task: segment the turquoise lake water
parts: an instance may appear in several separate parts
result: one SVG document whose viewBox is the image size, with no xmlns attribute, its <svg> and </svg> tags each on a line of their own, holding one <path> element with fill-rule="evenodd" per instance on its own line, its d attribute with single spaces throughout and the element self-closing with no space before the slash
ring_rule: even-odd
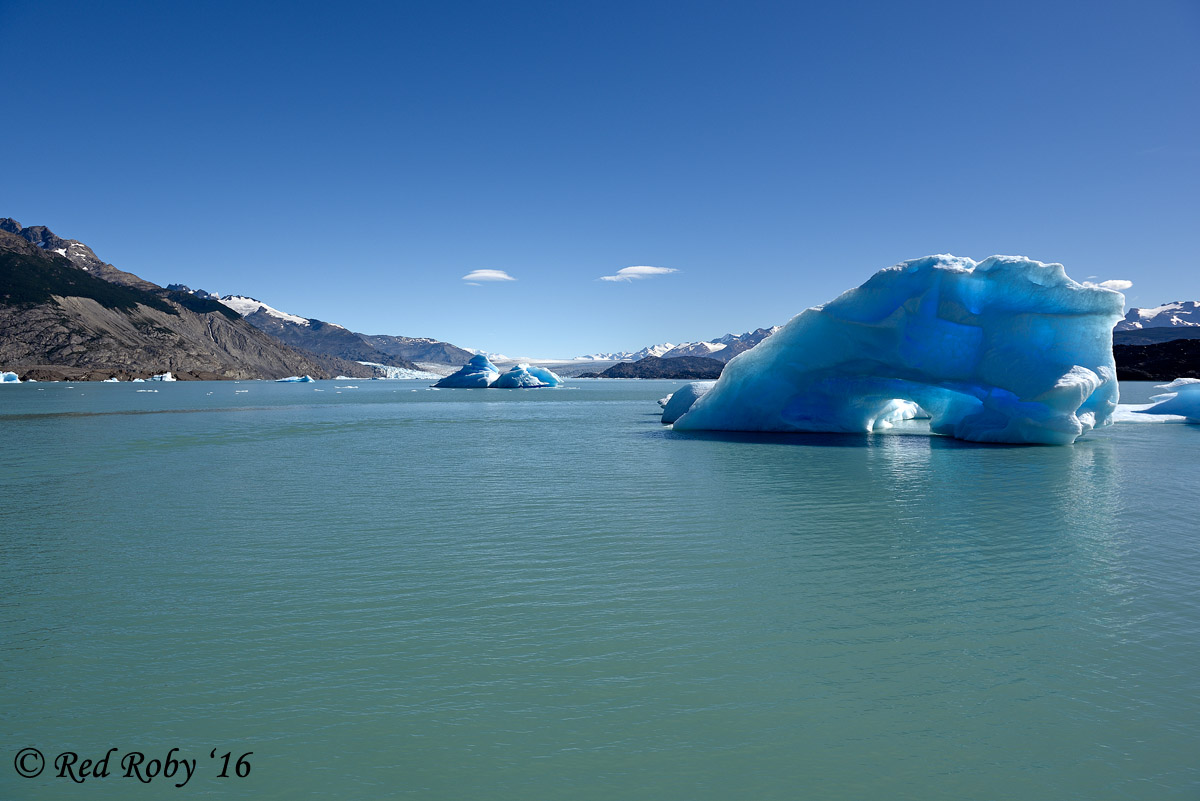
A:
<svg viewBox="0 0 1200 801">
<path fill-rule="evenodd" d="M 889 434 L 768 437 L 675 434 L 659 425 L 657 400 L 680 383 L 579 381 L 557 390 L 426 390 L 423 382 L 272 383 L 40 384 L 0 387 L 0 799 L 226 798 L 603 799 L 1195 799 L 1200 797 L 1200 425 L 1119 423 L 1067 447 L 983 447 L 925 435 L 918 422 Z M 116 747 L 108 779 L 20 778 L 13 759 L 27 747 L 96 759 Z M 188 785 L 125 778 L 117 761 L 130 750 L 163 759 L 171 748 L 199 763 Z M 222 778 L 214 753 L 252 754 L 250 776 Z M 1150 385 L 1125 384 L 1123 400 L 1144 401 Z"/>
</svg>

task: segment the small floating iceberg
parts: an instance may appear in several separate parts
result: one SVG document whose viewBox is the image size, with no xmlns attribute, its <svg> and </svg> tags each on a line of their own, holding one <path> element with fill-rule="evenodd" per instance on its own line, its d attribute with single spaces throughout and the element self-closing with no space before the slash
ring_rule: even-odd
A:
<svg viewBox="0 0 1200 801">
<path fill-rule="evenodd" d="M 1190 378 L 1178 378 L 1168 384 L 1158 386 L 1159 389 L 1170 390 L 1169 392 L 1153 396 L 1150 400 L 1156 402 L 1148 408 L 1136 411 L 1140 414 L 1153 415 L 1170 415 L 1186 417 L 1190 423 L 1200 423 L 1200 379 Z"/>
<path fill-rule="evenodd" d="M 472 357 L 459 371 L 438 381 L 433 387 L 438 388 L 486 388 L 495 383 L 500 376 L 499 370 L 487 358 L 481 354 Z"/>
<path fill-rule="evenodd" d="M 0 374 L 0 383 L 7 384 L 16 384 L 21 383 L 17 373 L 8 371 L 2 371 Z"/>
<path fill-rule="evenodd" d="M 674 423 L 687 412 L 698 399 L 711 390 L 716 382 L 711 381 L 689 383 L 665 398 L 658 401 L 663 407 L 661 422 L 665 425 Z"/>
<path fill-rule="evenodd" d="M 111 377 L 107 379 L 104 379 L 102 383 L 119 383 L 119 379 L 115 377 Z"/>
<path fill-rule="evenodd" d="M 560 386 L 563 382 L 558 375 L 547 369 L 528 365 L 523 363 L 515 366 L 498 378 L 493 385 L 497 388 L 535 388 Z"/>
<path fill-rule="evenodd" d="M 312 377 L 307 374 L 303 376 L 291 376 L 275 380 L 278 383 L 308 383 L 316 381 Z"/>
<path fill-rule="evenodd" d="M 145 383 L 145 379 L 139 378 L 136 378 L 132 379 L 131 383 Z"/>
<path fill-rule="evenodd" d="M 149 378 L 152 381 L 171 382 L 178 381 L 169 371 L 163 374 L 153 375 Z"/>
</svg>

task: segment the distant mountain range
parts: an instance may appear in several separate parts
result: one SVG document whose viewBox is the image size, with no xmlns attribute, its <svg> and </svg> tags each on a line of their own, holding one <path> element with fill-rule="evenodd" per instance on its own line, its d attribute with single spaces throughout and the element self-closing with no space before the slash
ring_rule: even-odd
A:
<svg viewBox="0 0 1200 801">
<path fill-rule="evenodd" d="M 668 359 L 687 357 L 701 357 L 726 362 L 780 330 L 781 326 L 774 326 L 740 334 L 727 334 L 710 341 L 703 341 L 679 344 L 664 343 L 647 347 L 635 352 L 624 351 L 608 353 L 599 353 L 575 357 L 577 361 L 587 360 L 598 361 L 625 361 L 636 362 L 649 357 Z"/>
<path fill-rule="evenodd" d="M 1176 301 L 1152 308 L 1130 308 L 1124 319 L 1115 326 L 1114 331 L 1129 331 L 1153 328 L 1200 328 L 1200 304 L 1196 301 Z"/>
<path fill-rule="evenodd" d="M 303 373 L 322 378 L 338 375 L 365 378 L 417 370 L 416 360 L 458 365 L 470 357 L 468 351 L 431 339 L 356 334 L 338 325 L 282 312 L 254 299 L 241 296 L 220 296 L 175 283 L 164 288 L 103 262 L 85 243 L 61 238 L 44 226 L 23 227 L 11 218 L 0 219 L 0 365 L 32 378 L 79 380 L 140 377 L 170 371 L 183 378 L 276 378 Z"/>
</svg>

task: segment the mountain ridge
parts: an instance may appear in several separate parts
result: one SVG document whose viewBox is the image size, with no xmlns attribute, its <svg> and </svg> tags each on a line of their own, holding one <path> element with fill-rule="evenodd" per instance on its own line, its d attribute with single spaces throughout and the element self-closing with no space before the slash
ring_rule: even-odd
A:
<svg viewBox="0 0 1200 801">
<path fill-rule="evenodd" d="M 225 379 L 274 378 L 303 373 L 324 376 L 358 368 L 360 378 L 373 374 L 358 364 L 312 358 L 282 344 L 239 319 L 230 318 L 208 300 L 179 298 L 177 294 L 118 270 L 98 270 L 87 258 L 83 269 L 53 246 L 56 242 L 36 228 L 28 238 L 12 232 L 10 223 L 0 233 L 0 364 L 41 380 L 100 380 L 111 377 L 138 378 L 171 371 L 182 378 Z M 118 272 L 119 282 L 106 280 Z"/>
<path fill-rule="evenodd" d="M 22 368 L 29 377 L 60 377 L 77 380 L 142 377 L 167 370 L 186 378 L 275 378 L 296 374 L 367 378 L 421 370 L 408 353 L 427 361 L 453 363 L 471 355 L 453 345 L 428 338 L 357 334 L 335 323 L 287 314 L 247 296 L 221 296 L 176 283 L 163 288 L 103 261 L 83 242 L 58 236 L 46 226 L 23 226 L 13 218 L 0 219 L 0 365 Z"/>
</svg>

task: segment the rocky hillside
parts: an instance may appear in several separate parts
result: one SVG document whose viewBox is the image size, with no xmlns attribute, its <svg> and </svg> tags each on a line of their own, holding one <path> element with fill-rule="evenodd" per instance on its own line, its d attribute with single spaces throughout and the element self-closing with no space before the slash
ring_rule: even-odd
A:
<svg viewBox="0 0 1200 801">
<path fill-rule="evenodd" d="M 1182 339 L 1200 339 L 1200 326 L 1195 327 L 1154 327 L 1139 329 L 1115 330 L 1113 336 L 1114 346 L 1127 345 L 1148 345 Z"/>
<path fill-rule="evenodd" d="M 1170 381 L 1176 378 L 1200 378 L 1200 338 L 1182 338 L 1153 344 L 1131 345 L 1114 345 L 1113 352 L 1119 380 Z"/>
<path fill-rule="evenodd" d="M 711 380 L 719 377 L 724 367 L 724 363 L 712 358 L 689 356 L 666 358 L 648 356 L 636 362 L 621 362 L 599 373 L 583 373 L 580 378 L 630 378 L 653 379 L 695 380 Z"/>
<path fill-rule="evenodd" d="M 468 351 L 448 343 L 429 338 L 414 338 L 398 336 L 359 334 L 369 345 L 388 355 L 413 362 L 425 362 L 456 365 L 466 363 L 473 354 Z"/>
<path fill-rule="evenodd" d="M 243 316 L 245 320 L 258 329 L 295 348 L 315 354 L 361 362 L 368 362 L 412 370 L 419 370 L 415 363 L 372 346 L 363 335 L 351 331 L 337 324 L 282 312 L 258 300 L 244 296 L 226 296 L 219 299 L 221 304 Z"/>
<path fill-rule="evenodd" d="M 58 237 L 42 226 L 24 228 L 12 219 L 0 219 L 0 368 L 19 371 L 23 378 L 87 380 L 113 377 L 127 379 L 171 371 L 179 378 L 231 379 L 276 378 L 300 373 L 325 378 L 339 374 L 369 378 L 375 371 L 351 361 L 302 353 L 274 339 L 245 322 L 240 316 L 213 300 L 162 288 L 101 261 L 85 244 Z"/>
</svg>

